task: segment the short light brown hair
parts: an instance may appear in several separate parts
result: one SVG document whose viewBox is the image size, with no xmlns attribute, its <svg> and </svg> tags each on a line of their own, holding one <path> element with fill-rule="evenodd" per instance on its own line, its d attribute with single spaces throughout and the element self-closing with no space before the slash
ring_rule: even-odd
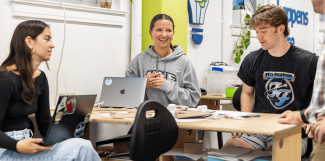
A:
<svg viewBox="0 0 325 161">
<path fill-rule="evenodd" d="M 249 20 L 249 24 L 251 29 L 254 29 L 256 25 L 262 24 L 264 23 L 269 24 L 274 27 L 277 27 L 283 24 L 285 26 L 285 30 L 284 33 L 285 37 L 289 36 L 290 32 L 288 25 L 288 18 L 285 10 L 282 8 L 278 6 L 272 5 L 267 5 L 258 9 Z"/>
</svg>

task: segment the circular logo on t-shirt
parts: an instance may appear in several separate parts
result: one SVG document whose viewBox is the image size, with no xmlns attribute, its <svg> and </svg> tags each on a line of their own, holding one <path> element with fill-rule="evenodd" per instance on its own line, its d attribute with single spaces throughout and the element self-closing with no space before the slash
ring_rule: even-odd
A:
<svg viewBox="0 0 325 161">
<path fill-rule="evenodd" d="M 112 79 L 108 78 L 105 80 L 105 83 L 107 86 L 112 84 Z"/>
<path fill-rule="evenodd" d="M 292 86 L 290 82 L 294 82 L 295 77 L 294 74 L 282 72 L 264 72 L 264 78 L 268 79 L 268 80 L 265 85 L 265 91 L 266 89 L 265 95 L 266 97 L 270 102 L 273 107 L 278 110 L 282 109 L 290 105 L 294 100 L 294 92 Z"/>
</svg>

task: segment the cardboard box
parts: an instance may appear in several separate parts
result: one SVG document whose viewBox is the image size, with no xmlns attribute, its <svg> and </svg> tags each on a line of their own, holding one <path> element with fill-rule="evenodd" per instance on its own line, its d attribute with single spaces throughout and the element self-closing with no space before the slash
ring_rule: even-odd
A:
<svg viewBox="0 0 325 161">
<path fill-rule="evenodd" d="M 129 151 L 129 149 L 130 141 L 123 141 L 121 142 L 117 142 L 113 143 L 114 149 L 114 153 L 128 153 Z"/>
<path fill-rule="evenodd" d="M 201 158 L 207 156 L 206 152 L 205 154 L 198 154 L 184 153 L 182 148 L 177 148 L 179 149 L 174 149 L 167 152 L 163 154 L 162 155 L 163 160 L 173 160 L 175 159 L 175 161 L 184 160 L 183 159 L 177 158 L 177 160 L 175 158 L 180 156 L 185 156 L 183 157 L 192 158 L 187 161 L 189 161 L 193 160 L 194 161 L 205 161 Z"/>
<path fill-rule="evenodd" d="M 184 142 L 184 145 L 183 152 L 186 153 L 199 154 L 203 154 L 203 142 L 201 141 L 189 141 L 187 142 L 188 141 Z"/>
<path fill-rule="evenodd" d="M 129 135 L 125 135 L 117 137 L 102 141 L 98 142 L 96 142 L 96 147 L 107 144 L 109 144 L 113 143 L 113 146 L 115 154 L 118 153 L 129 153 L 129 146 L 130 142 L 131 134 L 127 134 Z"/>
</svg>

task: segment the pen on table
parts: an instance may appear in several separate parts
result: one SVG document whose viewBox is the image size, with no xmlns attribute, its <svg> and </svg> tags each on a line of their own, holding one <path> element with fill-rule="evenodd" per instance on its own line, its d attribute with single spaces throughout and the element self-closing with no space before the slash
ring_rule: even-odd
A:
<svg viewBox="0 0 325 161">
<path fill-rule="evenodd" d="M 255 117 L 260 117 L 260 115 L 250 115 L 248 116 L 240 116 L 244 118 Z"/>
</svg>

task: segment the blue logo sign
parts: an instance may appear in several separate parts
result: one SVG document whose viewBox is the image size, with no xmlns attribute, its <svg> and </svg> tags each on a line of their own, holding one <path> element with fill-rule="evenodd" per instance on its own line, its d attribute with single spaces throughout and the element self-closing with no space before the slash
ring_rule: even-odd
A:
<svg viewBox="0 0 325 161">
<path fill-rule="evenodd" d="M 265 85 L 265 91 L 266 89 L 265 95 L 266 97 L 270 102 L 273 107 L 278 110 L 282 109 L 290 105 L 294 100 L 294 92 L 290 82 L 294 82 L 295 78 L 295 75 L 290 73 L 280 72 L 264 72 L 264 76 L 263 74 L 265 80 L 268 80 L 266 84 Z"/>
<path fill-rule="evenodd" d="M 308 12 L 306 12 L 294 9 L 288 7 L 284 7 L 282 8 L 286 11 L 288 18 L 288 23 L 289 27 L 291 22 L 291 29 L 293 26 L 293 24 L 297 22 L 297 24 L 303 25 L 306 26 L 308 25 Z M 277 0 L 277 6 L 279 6 L 279 0 Z"/>
<path fill-rule="evenodd" d="M 296 23 L 300 25 L 302 25 L 307 26 L 308 24 L 308 12 L 306 12 L 298 10 L 297 11 L 294 9 L 287 7 L 283 7 L 283 8 L 286 12 L 288 16 L 288 25 L 290 26 L 291 23 L 291 28 L 293 28 L 293 25 Z"/>
<path fill-rule="evenodd" d="M 206 11 L 208 6 L 209 0 L 188 0 L 188 8 L 189 20 L 190 24 L 203 25 L 204 23 Z"/>
<path fill-rule="evenodd" d="M 282 8 L 286 11 L 288 18 L 288 25 L 289 27 L 291 23 L 291 28 L 293 28 L 293 25 L 296 23 L 300 25 L 307 26 L 309 21 L 308 20 L 308 12 L 306 12 L 294 9 L 288 7 L 284 7 Z M 290 43 L 294 45 L 295 44 L 295 40 L 294 37 L 287 37 L 287 41 Z M 277 6 L 279 6 L 279 0 L 277 0 Z"/>
<path fill-rule="evenodd" d="M 188 7 L 189 23 L 192 24 L 199 25 L 203 25 L 205 20 L 205 16 L 207 9 L 209 1 L 210 0 L 188 0 Z M 202 43 L 203 39 L 203 35 L 201 34 L 192 34 L 192 39 L 194 43 L 198 45 Z M 191 30 L 194 32 L 202 33 L 204 29 L 194 28 Z"/>
</svg>

